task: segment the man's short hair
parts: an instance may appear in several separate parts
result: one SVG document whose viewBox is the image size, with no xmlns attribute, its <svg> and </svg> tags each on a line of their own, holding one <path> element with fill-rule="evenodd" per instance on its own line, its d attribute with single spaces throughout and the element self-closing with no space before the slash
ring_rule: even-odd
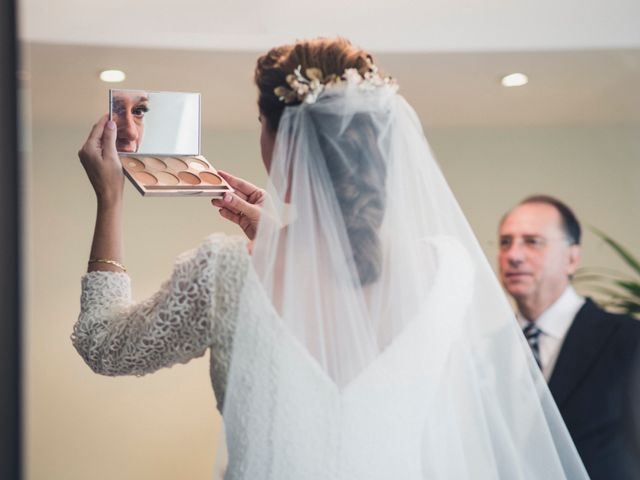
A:
<svg viewBox="0 0 640 480">
<path fill-rule="evenodd" d="M 568 241 L 572 245 L 580 245 L 581 239 L 581 227 L 577 218 L 573 212 L 565 203 L 554 197 L 547 195 L 532 195 L 522 200 L 518 205 L 533 204 L 545 204 L 551 206 L 557 210 L 561 217 L 561 226 L 564 231 Z"/>
</svg>

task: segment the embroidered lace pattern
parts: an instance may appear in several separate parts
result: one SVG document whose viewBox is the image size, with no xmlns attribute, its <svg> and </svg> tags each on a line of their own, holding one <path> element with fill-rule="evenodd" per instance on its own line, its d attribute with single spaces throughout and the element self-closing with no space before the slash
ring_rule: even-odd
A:
<svg viewBox="0 0 640 480">
<path fill-rule="evenodd" d="M 238 301 L 250 262 L 245 241 L 240 237 L 211 235 L 201 246 L 178 257 L 171 278 L 163 284 L 157 293 L 140 303 L 132 302 L 130 277 L 125 273 L 100 271 L 90 272 L 82 277 L 81 311 L 71 337 L 74 346 L 93 371 L 104 375 L 143 375 L 177 363 L 185 363 L 204 354 L 207 348 L 211 348 L 211 377 L 219 409 L 222 409 L 234 332 L 237 319 Z"/>
</svg>

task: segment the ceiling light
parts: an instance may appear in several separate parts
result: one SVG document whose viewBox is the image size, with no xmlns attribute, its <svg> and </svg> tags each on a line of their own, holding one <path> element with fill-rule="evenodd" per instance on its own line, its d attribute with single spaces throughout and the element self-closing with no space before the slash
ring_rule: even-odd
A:
<svg viewBox="0 0 640 480">
<path fill-rule="evenodd" d="M 501 80 L 502 85 L 505 87 L 517 87 L 525 85 L 528 83 L 528 78 L 526 74 L 520 73 L 513 73 L 503 77 Z"/>
<path fill-rule="evenodd" d="M 113 83 L 122 82 L 126 77 L 125 73 L 120 70 L 105 70 L 100 72 L 100 79 L 105 82 Z"/>
</svg>

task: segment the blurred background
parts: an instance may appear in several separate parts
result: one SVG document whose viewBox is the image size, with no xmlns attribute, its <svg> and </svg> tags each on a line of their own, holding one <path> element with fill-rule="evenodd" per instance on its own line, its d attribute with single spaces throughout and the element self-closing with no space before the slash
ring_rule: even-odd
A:
<svg viewBox="0 0 640 480">
<path fill-rule="evenodd" d="M 583 224 L 597 227 L 640 255 L 640 3 L 635 0 L 590 1 L 458 0 L 278 1 L 140 1 L 19 0 L 18 32 L 21 43 L 20 98 L 22 115 L 24 266 L 24 466 L 27 480 L 144 479 L 162 480 L 211 478 L 220 422 L 209 380 L 207 357 L 141 378 L 108 378 L 93 374 L 72 347 L 69 337 L 79 309 L 80 277 L 86 268 L 95 212 L 95 198 L 76 155 L 92 125 L 108 108 L 109 87 L 202 92 L 202 152 L 214 165 L 262 186 L 266 178 L 259 155 L 256 92 L 251 80 L 256 57 L 273 46 L 315 36 L 343 35 L 370 52 L 383 71 L 399 79 L 400 91 L 415 108 L 440 165 L 489 260 L 495 265 L 497 224 L 503 213 L 525 196 L 536 193 L 554 194 L 572 206 Z M 125 260 L 138 301 L 151 294 L 170 273 L 176 255 L 195 246 L 211 232 L 240 233 L 233 225 L 224 222 L 206 198 L 144 198 L 127 182 L 125 213 Z M 583 266 L 611 268 L 625 272 L 625 264 L 590 230 L 585 233 Z M 104 69 L 120 69 L 127 75 L 123 83 L 109 84 L 98 79 Z M 519 87 L 503 87 L 501 78 L 515 72 L 527 74 L 529 83 Z"/>
</svg>

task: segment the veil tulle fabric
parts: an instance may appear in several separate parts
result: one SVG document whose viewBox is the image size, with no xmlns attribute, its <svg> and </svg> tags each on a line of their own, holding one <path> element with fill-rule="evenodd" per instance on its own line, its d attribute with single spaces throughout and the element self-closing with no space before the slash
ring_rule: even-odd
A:
<svg viewBox="0 0 640 480">
<path fill-rule="evenodd" d="M 242 297 L 223 412 L 229 452 L 229 464 L 225 478 L 234 479 L 507 479 L 573 479 L 588 478 L 541 374 L 516 323 L 514 315 L 467 222 L 434 159 L 413 108 L 389 86 L 368 89 L 350 82 L 324 91 L 315 102 L 286 107 L 279 125 L 267 190 L 271 200 L 265 208 L 252 253 L 253 266 Z"/>
</svg>

